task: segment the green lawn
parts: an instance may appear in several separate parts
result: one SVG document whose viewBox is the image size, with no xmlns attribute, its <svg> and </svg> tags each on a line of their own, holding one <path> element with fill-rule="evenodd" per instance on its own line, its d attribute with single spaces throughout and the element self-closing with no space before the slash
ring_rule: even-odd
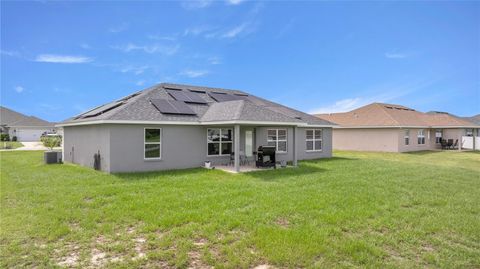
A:
<svg viewBox="0 0 480 269">
<path fill-rule="evenodd" d="M 0 149 L 15 149 L 21 147 L 23 147 L 23 144 L 19 142 L 15 141 L 0 141 Z"/>
<path fill-rule="evenodd" d="M 42 152 L 1 152 L 1 195 L 0 268 L 62 266 L 85 267 L 185 267 L 249 268 L 264 264 L 279 267 L 313 267 L 336 268 L 353 267 L 414 268 L 434 267 L 449 268 L 480 268 L 480 154 L 452 151 L 408 154 L 335 152 L 336 158 L 301 162 L 299 168 L 238 174 L 231 174 L 216 170 L 195 169 L 178 171 L 136 174 L 107 175 L 90 169 L 68 164 L 47 166 L 42 163 Z"/>
</svg>

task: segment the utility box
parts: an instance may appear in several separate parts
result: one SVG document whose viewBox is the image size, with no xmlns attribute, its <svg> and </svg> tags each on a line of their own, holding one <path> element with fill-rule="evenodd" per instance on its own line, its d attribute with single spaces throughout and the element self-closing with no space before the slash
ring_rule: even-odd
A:
<svg viewBox="0 0 480 269">
<path fill-rule="evenodd" d="M 45 164 L 49 164 L 62 163 L 62 152 L 60 151 L 45 151 L 44 154 L 44 162 Z"/>
</svg>

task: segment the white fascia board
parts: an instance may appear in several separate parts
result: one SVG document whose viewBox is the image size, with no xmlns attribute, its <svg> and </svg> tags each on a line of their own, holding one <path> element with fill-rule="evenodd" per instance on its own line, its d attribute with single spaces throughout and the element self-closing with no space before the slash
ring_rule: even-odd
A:
<svg viewBox="0 0 480 269">
<path fill-rule="evenodd" d="M 39 129 L 48 128 L 54 128 L 57 126 L 8 126 L 8 125 L 5 127 L 12 128 L 32 128 L 37 129 L 41 128 Z"/>
<path fill-rule="evenodd" d="M 71 123 L 63 123 L 55 125 L 58 127 L 79 126 L 88 125 L 109 124 L 132 124 L 153 125 L 199 125 L 201 124 L 197 121 L 188 122 L 186 121 L 145 121 L 125 120 L 98 120 L 94 121 L 77 122 Z"/>
<path fill-rule="evenodd" d="M 430 126 L 335 126 L 332 128 L 337 129 L 373 129 L 390 128 L 394 128 L 398 129 L 405 128 L 430 128 Z"/>
<path fill-rule="evenodd" d="M 430 128 L 445 129 L 452 129 L 469 128 L 480 128 L 480 126 L 470 125 L 472 126 L 433 126 Z"/>
<path fill-rule="evenodd" d="M 378 129 L 387 128 L 406 129 L 450 129 L 471 128 L 480 128 L 480 126 L 333 126 L 334 129 Z"/>
<path fill-rule="evenodd" d="M 110 124 L 130 124 L 153 125 L 216 125 L 232 125 L 236 124 L 243 125 L 260 125 L 281 126 L 285 126 L 312 127 L 320 127 L 322 128 L 327 127 L 331 128 L 333 125 L 310 125 L 306 123 L 292 122 L 287 122 L 253 121 L 218 121 L 210 122 L 188 121 L 147 121 L 125 120 L 99 120 L 95 121 L 78 122 L 70 123 L 61 123 L 54 126 L 57 127 L 78 126 L 87 125 Z"/>
</svg>

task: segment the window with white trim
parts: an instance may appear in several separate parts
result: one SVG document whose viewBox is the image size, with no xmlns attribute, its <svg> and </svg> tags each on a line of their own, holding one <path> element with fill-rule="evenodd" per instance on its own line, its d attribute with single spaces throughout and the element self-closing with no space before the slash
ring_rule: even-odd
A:
<svg viewBox="0 0 480 269">
<path fill-rule="evenodd" d="M 268 129 L 267 132 L 267 142 L 268 146 L 275 146 L 277 152 L 279 153 L 283 153 L 287 152 L 287 130 L 285 129 Z"/>
<path fill-rule="evenodd" d="M 322 149 L 322 130 L 320 129 L 307 129 L 306 132 L 306 151 L 321 151 Z"/>
<path fill-rule="evenodd" d="M 470 137 L 473 136 L 473 129 L 465 129 L 465 135 Z"/>
<path fill-rule="evenodd" d="M 409 138 L 410 130 L 405 130 L 404 137 L 404 141 L 405 145 L 409 145 Z"/>
<path fill-rule="evenodd" d="M 207 156 L 214 156 L 229 155 L 232 153 L 233 141 L 233 132 L 231 128 L 208 128 L 207 131 Z"/>
<path fill-rule="evenodd" d="M 157 128 L 145 128 L 144 131 L 144 158 L 147 159 L 160 159 L 161 157 L 161 129 Z"/>
<path fill-rule="evenodd" d="M 425 131 L 424 129 L 420 129 L 419 131 L 418 129 L 417 138 L 417 143 L 420 145 L 425 144 Z"/>
<path fill-rule="evenodd" d="M 441 142 L 443 135 L 443 130 L 441 129 L 436 129 L 435 134 L 435 140 L 437 144 L 441 143 Z"/>
</svg>

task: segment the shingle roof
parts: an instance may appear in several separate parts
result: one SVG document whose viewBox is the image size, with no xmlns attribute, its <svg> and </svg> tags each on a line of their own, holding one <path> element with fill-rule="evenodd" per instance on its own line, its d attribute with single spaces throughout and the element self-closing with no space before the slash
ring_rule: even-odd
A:
<svg viewBox="0 0 480 269">
<path fill-rule="evenodd" d="M 463 117 L 462 119 L 469 121 L 478 125 L 480 125 L 480 114 L 477 114 L 477 115 L 470 117 Z"/>
<path fill-rule="evenodd" d="M 44 127 L 53 127 L 54 123 L 43 120 L 33 116 L 27 116 L 18 112 L 12 110 L 2 106 L 0 106 L 0 125 L 8 126 L 10 127 L 21 126 Z"/>
<path fill-rule="evenodd" d="M 61 124 L 83 123 L 88 124 L 89 122 L 102 120 L 107 121 L 165 121 L 195 123 L 223 121 L 240 121 L 293 123 L 315 125 L 335 125 L 330 122 L 299 111 L 249 94 L 242 91 L 198 86 L 165 83 L 161 83 L 152 87 L 148 88 L 133 95 L 98 107 L 72 118 L 65 120 Z M 151 104 L 150 100 L 155 99 L 175 100 L 167 93 L 166 89 L 173 89 L 185 91 L 193 91 L 206 101 L 206 104 L 187 104 L 197 115 L 185 115 L 165 114 L 161 113 Z M 209 93 L 226 93 L 236 95 L 240 100 L 229 101 L 225 102 L 218 102 L 211 98 Z M 113 108 L 97 114 L 97 112 L 113 106 Z"/>
<path fill-rule="evenodd" d="M 424 127 L 437 126 L 448 127 L 463 126 L 461 127 L 476 125 L 447 113 L 423 113 L 404 106 L 392 104 L 377 103 L 373 103 L 348 112 L 342 113 L 318 114 L 315 116 L 333 122 L 343 127 L 364 127 L 413 126 Z"/>
</svg>

